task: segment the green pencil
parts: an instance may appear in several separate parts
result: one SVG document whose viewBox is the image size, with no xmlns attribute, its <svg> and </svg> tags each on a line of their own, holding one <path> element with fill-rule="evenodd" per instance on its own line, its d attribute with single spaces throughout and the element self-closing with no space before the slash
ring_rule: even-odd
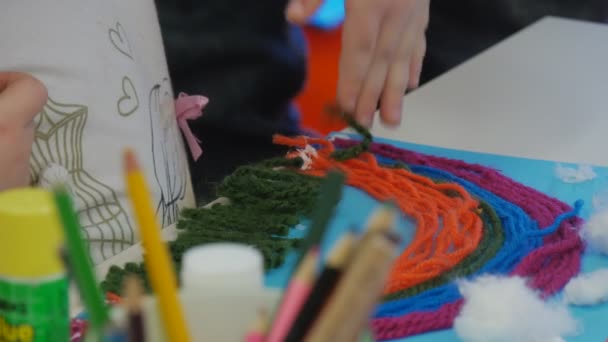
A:
<svg viewBox="0 0 608 342">
<path fill-rule="evenodd" d="M 63 227 L 66 241 L 65 247 L 67 252 L 72 274 L 79 289 L 80 295 L 85 305 L 91 326 L 97 331 L 102 331 L 109 320 L 109 315 L 103 299 L 102 293 L 98 287 L 94 274 L 91 259 L 81 235 L 81 230 L 79 221 L 74 210 L 72 200 L 67 191 L 62 187 L 57 187 L 54 192 L 54 196 L 55 200 Z"/>
<path fill-rule="evenodd" d="M 297 269 L 310 248 L 318 245 L 322 240 L 328 224 L 332 217 L 335 209 L 342 196 L 342 192 L 346 177 L 343 173 L 331 170 L 321 184 L 319 196 L 318 200 L 313 210 L 311 224 L 309 231 L 300 248 L 297 260 L 292 271 Z"/>
</svg>

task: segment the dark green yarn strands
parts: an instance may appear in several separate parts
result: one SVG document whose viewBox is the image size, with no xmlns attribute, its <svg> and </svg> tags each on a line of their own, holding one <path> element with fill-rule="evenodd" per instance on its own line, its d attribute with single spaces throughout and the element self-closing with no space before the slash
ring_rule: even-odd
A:
<svg viewBox="0 0 608 342">
<path fill-rule="evenodd" d="M 151 287 L 149 283 L 149 280 L 146 275 L 143 263 L 127 263 L 122 268 L 117 266 L 113 266 L 109 269 L 107 274 L 105 280 L 101 282 L 101 287 L 102 291 L 106 292 L 110 292 L 116 294 L 120 294 L 122 290 L 122 286 L 124 278 L 128 275 L 135 275 L 142 279 L 144 287 L 147 292 L 151 292 Z"/>
<path fill-rule="evenodd" d="M 210 243 L 221 242 L 232 242 L 250 245 L 263 253 L 266 270 L 282 266 L 288 252 L 295 248 L 299 248 L 299 256 L 298 265 L 306 251 L 313 246 L 319 244 L 336 206 L 340 202 L 345 179 L 344 174 L 337 172 L 329 172 L 325 178 L 313 177 L 296 172 L 303 164 L 302 158 L 287 158 L 282 157 L 267 160 L 257 164 L 242 166 L 224 179 L 217 189 L 217 196 L 229 199 L 230 203 L 226 205 L 218 204 L 208 208 L 187 209 L 182 212 L 176 227 L 179 231 L 176 240 L 167 243 L 178 275 L 180 271 L 183 253 L 190 248 Z M 112 267 L 102 285 L 103 290 L 119 294 L 122 287 L 123 278 L 128 274 L 138 275 L 147 283 L 144 263 L 130 263 L 121 268 L 117 266 Z M 341 161 L 357 157 L 368 150 L 372 141 L 372 136 L 366 128 L 360 125 L 350 116 L 344 116 L 345 121 L 363 137 L 361 143 L 347 149 L 335 151 L 332 156 Z M 311 218 L 311 227 L 305 240 L 287 238 L 289 231 L 306 217 Z"/>
<path fill-rule="evenodd" d="M 180 256 L 188 249 L 206 243 L 223 242 L 227 241 L 250 245 L 261 251 L 264 257 L 265 265 L 267 269 L 278 267 L 283 263 L 285 254 L 299 243 L 299 239 L 286 239 L 289 229 L 300 222 L 296 213 L 288 214 L 274 214 L 267 212 L 262 214 L 240 206 L 230 205 L 221 205 L 208 209 L 192 209 L 184 211 L 182 219 L 178 223 L 177 227 L 180 231 L 177 239 L 170 244 L 176 254 L 175 261 L 180 264 L 182 259 L 176 256 Z"/>
<path fill-rule="evenodd" d="M 310 216 L 316 200 L 319 196 L 319 190 L 322 179 L 297 173 L 287 169 L 275 169 L 280 166 L 295 165 L 293 162 L 281 164 L 278 159 L 259 164 L 240 167 L 218 186 L 218 196 L 230 198 L 230 204 L 224 205 L 218 203 L 209 208 L 184 209 L 176 226 L 179 232 L 176 240 L 168 243 L 169 249 L 178 274 L 181 267 L 181 258 L 185 251 L 193 247 L 216 242 L 230 242 L 246 244 L 255 247 L 263 254 L 266 270 L 281 266 L 288 252 L 299 245 L 300 239 L 287 239 L 288 230 L 299 223 L 303 217 Z M 145 277 L 145 272 L 142 262 L 121 268 L 113 267 L 102 284 L 104 291 L 119 293 L 124 275 L 131 273 Z"/>
<path fill-rule="evenodd" d="M 344 115 L 344 119 L 349 126 L 355 130 L 358 134 L 362 136 L 362 139 L 360 143 L 352 147 L 346 149 L 334 151 L 331 156 L 336 160 L 341 161 L 349 160 L 358 156 L 362 153 L 368 151 L 372 142 L 373 142 L 373 137 L 368 129 L 359 124 L 352 116 L 348 115 Z"/>
<path fill-rule="evenodd" d="M 240 168 L 222 182 L 218 188 L 218 196 L 229 198 L 233 206 L 242 206 L 253 212 L 268 211 L 272 214 L 279 212 L 298 212 L 302 214 L 308 213 L 312 208 L 317 195 L 320 179 L 304 175 L 288 170 L 275 170 L 258 166 L 245 166 Z"/>
<path fill-rule="evenodd" d="M 402 291 L 397 292 L 384 296 L 385 301 L 405 298 L 414 296 L 427 290 L 441 286 L 453 281 L 455 279 L 468 276 L 473 274 L 497 254 L 503 244 L 505 239 L 504 232 L 501 221 L 492 207 L 483 201 L 478 204 L 482 211 L 480 215 L 483 222 L 483 232 L 481 240 L 477 248 L 452 269 L 439 275 L 439 276 Z"/>
</svg>

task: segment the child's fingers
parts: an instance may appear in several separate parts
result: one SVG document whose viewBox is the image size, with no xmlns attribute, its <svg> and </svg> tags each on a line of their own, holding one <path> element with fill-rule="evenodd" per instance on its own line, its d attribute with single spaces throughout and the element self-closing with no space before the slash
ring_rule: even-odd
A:
<svg viewBox="0 0 608 342">
<path fill-rule="evenodd" d="M 27 74 L 14 72 L 0 72 L 0 127 L 23 126 L 29 124 L 35 115 L 40 112 L 47 100 L 47 89 L 39 80 Z"/>
<path fill-rule="evenodd" d="M 407 44 L 403 43 L 399 49 L 397 57 L 389 69 L 386 82 L 384 86 L 381 99 L 380 114 L 383 123 L 394 126 L 401 122 L 403 102 L 403 97 L 405 93 L 410 76 L 409 71 L 409 57 L 411 50 Z"/>
<path fill-rule="evenodd" d="M 411 23 L 406 27 L 401 41 L 389 70 L 386 82 L 383 89 L 381 101 L 380 116 L 383 123 L 394 126 L 401 123 L 403 112 L 403 98 L 411 80 L 414 76 L 411 71 L 411 65 L 416 53 L 416 42 L 419 38 L 415 28 L 415 24 Z"/>
<path fill-rule="evenodd" d="M 316 11 L 321 4 L 322 4 L 323 0 L 290 0 L 287 8 L 286 13 L 287 20 L 295 24 L 301 25 L 305 24 L 309 19 Z"/>
<path fill-rule="evenodd" d="M 428 7 L 418 19 L 419 21 L 417 26 L 421 31 L 415 44 L 413 53 L 412 58 L 410 64 L 410 78 L 408 86 L 409 89 L 413 89 L 418 87 L 420 82 L 420 78 L 422 70 L 423 65 L 423 61 L 426 54 L 427 45 L 426 38 L 426 32 L 428 24 L 429 18 L 429 13 Z"/>
<path fill-rule="evenodd" d="M 358 101 L 356 113 L 357 117 L 369 117 L 362 122 L 371 122 L 379 100 L 381 100 L 381 118 L 385 125 L 394 126 L 400 124 L 401 108 L 396 106 L 401 102 L 398 98 L 403 96 L 408 75 L 407 68 L 398 74 L 398 78 L 388 73 L 393 64 L 408 63 L 411 52 L 406 41 L 403 37 L 407 26 L 409 26 L 408 20 L 404 20 L 401 11 L 394 11 L 387 14 L 383 23 L 374 52 L 374 58 L 367 72 L 367 76 Z M 395 98 L 396 101 L 383 101 L 387 98 Z M 398 82 L 389 82 L 390 79 Z M 387 107 L 387 102 L 391 103 Z"/>
<path fill-rule="evenodd" d="M 426 40 L 423 36 L 416 45 L 412 58 L 410 62 L 410 75 L 408 88 L 413 89 L 418 87 L 420 82 L 420 78 L 424 57 L 426 53 Z"/>
<path fill-rule="evenodd" d="M 374 56 L 374 52 L 381 27 L 382 9 L 370 5 L 367 0 L 359 1 L 352 0 L 347 2 L 347 13 L 343 28 L 342 47 L 340 55 L 337 94 L 337 101 L 343 111 L 353 114 L 359 123 L 369 127 L 372 123 L 372 116 L 362 110 L 356 113 L 361 92 Z"/>
</svg>

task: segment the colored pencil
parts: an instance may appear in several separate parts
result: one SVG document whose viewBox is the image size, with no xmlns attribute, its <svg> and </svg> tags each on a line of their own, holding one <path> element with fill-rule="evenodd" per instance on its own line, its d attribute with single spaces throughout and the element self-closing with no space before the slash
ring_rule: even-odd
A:
<svg viewBox="0 0 608 342">
<path fill-rule="evenodd" d="M 360 342 L 374 342 L 375 340 L 372 332 L 370 328 L 368 326 L 362 333 L 360 338 L 357 340 Z"/>
<path fill-rule="evenodd" d="M 343 270 L 351 257 L 357 242 L 357 238 L 354 234 L 349 232 L 338 242 L 329 256 L 325 266 L 321 274 L 316 282 L 310 295 L 300 311 L 285 341 L 291 342 L 302 341 L 317 317 L 326 302 L 331 295 L 343 272 Z"/>
<path fill-rule="evenodd" d="M 322 182 L 318 200 L 313 210 L 310 229 L 301 245 L 298 255 L 298 259 L 295 264 L 294 270 L 297 269 L 304 258 L 307 254 L 309 249 L 319 245 L 324 235 L 328 224 L 332 217 L 333 211 L 340 200 L 342 195 L 342 190 L 345 180 L 345 174 L 335 171 L 330 171 Z"/>
<path fill-rule="evenodd" d="M 188 342 L 190 338 L 182 306 L 177 294 L 177 279 L 169 255 L 167 247 L 161 239 L 160 227 L 157 221 L 151 200 L 151 196 L 146 183 L 144 175 L 140 168 L 133 152 L 129 150 L 125 154 L 124 159 L 127 187 L 131 200 L 134 214 L 139 226 L 143 248 L 145 253 L 145 265 L 150 282 L 157 299 L 161 318 L 164 323 L 167 340 L 171 341 Z"/>
<path fill-rule="evenodd" d="M 383 204 L 373 212 L 370 216 L 366 225 L 366 230 L 364 234 L 364 239 L 368 236 L 379 233 L 387 233 L 391 232 L 394 233 L 395 231 L 397 216 L 397 211 L 394 205 L 388 204 Z"/>
<path fill-rule="evenodd" d="M 67 253 L 66 260 L 69 265 L 69 270 L 75 281 L 88 314 L 90 323 L 92 328 L 100 333 L 105 327 L 109 319 L 109 315 L 101 292 L 97 284 L 96 278 L 93 272 L 92 262 L 86 246 L 81 234 L 81 227 L 73 205 L 71 197 L 64 187 L 59 186 L 54 191 L 54 198 L 62 224 L 66 241 L 65 248 Z"/>
<path fill-rule="evenodd" d="M 305 301 L 308 297 L 314 284 L 316 271 L 316 265 L 319 255 L 318 248 L 312 248 L 304 259 L 296 273 L 289 283 L 278 311 L 277 312 L 273 325 L 266 342 L 283 342 L 293 322 Z"/>
<path fill-rule="evenodd" d="M 143 299 L 143 287 L 140 280 L 137 276 L 131 275 L 126 278 L 125 281 L 123 294 L 124 300 L 124 304 L 128 314 L 128 338 L 129 342 L 145 342 L 142 311 Z"/>
<path fill-rule="evenodd" d="M 245 340 L 247 342 L 264 342 L 265 340 L 268 329 L 269 319 L 267 312 L 264 310 L 260 310 L 253 325 L 249 330 Z"/>
<path fill-rule="evenodd" d="M 318 318 L 304 341 L 318 342 L 351 341 L 355 340 L 360 333 L 362 328 L 372 312 L 381 294 L 387 276 L 397 253 L 397 242 L 383 234 L 374 234 L 368 238 L 356 253 L 335 290 L 333 295 Z"/>
</svg>

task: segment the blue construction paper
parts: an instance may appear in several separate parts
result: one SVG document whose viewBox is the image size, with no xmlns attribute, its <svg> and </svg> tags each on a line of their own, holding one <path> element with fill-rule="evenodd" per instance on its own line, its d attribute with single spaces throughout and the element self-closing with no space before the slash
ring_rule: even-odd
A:
<svg viewBox="0 0 608 342">
<path fill-rule="evenodd" d="M 585 203 L 580 215 L 587 220 L 592 211 L 593 196 L 608 191 L 608 167 L 594 167 L 597 177 L 592 180 L 581 183 L 565 183 L 555 175 L 556 162 L 503 156 L 455 150 L 381 139 L 375 141 L 389 143 L 395 146 L 427 154 L 461 160 L 494 168 L 513 179 L 572 205 L 577 199 L 583 199 Z M 344 192 L 343 199 L 337 209 L 335 217 L 330 224 L 327 235 L 322 247 L 322 253 L 327 253 L 328 247 L 334 243 L 342 233 L 354 227 L 361 229 L 362 224 L 379 204 L 379 203 L 361 191 L 347 186 Z M 608 315 L 608 303 L 592 307 L 571 307 L 572 314 L 581 322 L 583 330 L 578 336 L 565 338 L 569 342 L 586 342 L 605 341 L 608 337 L 608 326 L 604 323 Z M 295 260 L 295 254 L 291 253 L 287 258 L 286 264 L 279 269 L 268 272 L 266 278 L 266 285 L 270 287 L 285 287 L 286 277 Z M 444 341 L 459 341 L 453 329 L 424 334 L 394 341 L 423 342 Z M 588 272 L 608 266 L 608 258 L 587 251 L 583 259 L 582 272 Z M 411 240 L 412 236 L 413 223 L 405 218 L 400 221 L 399 228 L 406 238 L 404 244 Z M 292 236 L 303 236 L 308 222 L 303 222 L 291 232 Z M 571 164 L 561 163 L 565 166 L 577 166 Z"/>
</svg>

